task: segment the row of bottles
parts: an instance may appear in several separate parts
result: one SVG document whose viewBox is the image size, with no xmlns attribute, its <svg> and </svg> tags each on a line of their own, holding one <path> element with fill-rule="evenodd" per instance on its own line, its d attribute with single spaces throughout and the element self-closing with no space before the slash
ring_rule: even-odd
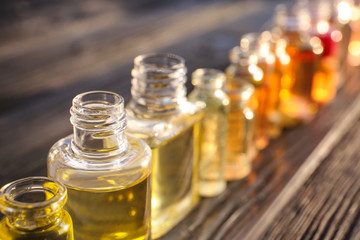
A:
<svg viewBox="0 0 360 240">
<path fill-rule="evenodd" d="M 74 98 L 70 111 L 73 133 L 54 144 L 48 155 L 48 178 L 38 177 L 22 179 L 6 185 L 0 191 L 0 209 L 6 216 L 0 224 L 0 239 L 74 239 L 78 240 L 139 239 L 155 239 L 164 235 L 186 216 L 198 203 L 200 196 L 211 197 L 218 195 L 226 189 L 226 182 L 245 178 L 251 171 L 251 162 L 258 152 L 265 148 L 271 139 L 278 137 L 284 127 L 291 127 L 311 120 L 320 106 L 334 99 L 339 82 L 338 60 L 343 44 L 342 39 L 345 31 L 337 26 L 331 11 L 320 11 L 328 6 L 322 1 L 312 2 L 299 0 L 295 6 L 296 10 L 289 13 L 282 5 L 276 9 L 273 28 L 269 31 L 245 34 L 237 46 L 230 50 L 230 64 L 224 72 L 214 69 L 198 69 L 192 73 L 193 91 L 188 95 L 185 87 L 187 70 L 184 59 L 174 54 L 157 54 L 141 55 L 135 58 L 132 73 L 131 101 L 126 106 L 122 97 L 113 92 L 95 91 L 80 94 Z"/>
</svg>

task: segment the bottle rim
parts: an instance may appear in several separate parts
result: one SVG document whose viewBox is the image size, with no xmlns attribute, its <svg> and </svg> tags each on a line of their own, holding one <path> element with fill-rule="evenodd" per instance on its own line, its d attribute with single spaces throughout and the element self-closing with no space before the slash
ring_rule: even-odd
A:
<svg viewBox="0 0 360 240">
<path fill-rule="evenodd" d="M 226 80 L 226 78 L 225 74 L 221 71 L 217 69 L 211 68 L 200 68 L 195 70 L 192 74 L 192 81 L 191 81 L 194 86 L 203 86 L 207 88 L 222 88 Z"/>
<path fill-rule="evenodd" d="M 107 91 L 90 91 L 79 94 L 75 96 L 72 102 L 73 104 L 70 109 L 71 119 L 71 123 L 75 126 L 82 129 L 86 129 L 92 131 L 96 131 L 101 128 L 102 129 L 106 128 L 111 129 L 126 129 L 126 112 L 124 108 L 124 100 L 122 96 L 113 92 Z"/>
<path fill-rule="evenodd" d="M 169 53 L 150 53 L 148 54 L 143 54 L 136 57 L 135 56 L 134 62 L 135 66 L 141 66 L 151 68 L 159 68 L 157 67 L 172 69 L 176 69 L 183 68 L 185 65 L 185 59 L 175 54 Z"/>
<path fill-rule="evenodd" d="M 39 214 L 33 217 L 39 217 L 51 214 L 58 211 L 65 203 L 67 199 L 67 190 L 65 186 L 61 183 L 54 179 L 51 179 L 47 177 L 37 176 L 35 177 L 29 177 L 16 180 L 5 185 L 0 189 L 0 209 L 4 214 L 28 211 L 37 211 L 46 207 L 47 211 L 40 211 Z M 16 197 L 22 194 L 30 192 L 38 192 L 40 191 L 51 193 L 52 197 L 46 200 L 33 202 L 28 202 L 20 201 L 16 200 Z"/>
</svg>

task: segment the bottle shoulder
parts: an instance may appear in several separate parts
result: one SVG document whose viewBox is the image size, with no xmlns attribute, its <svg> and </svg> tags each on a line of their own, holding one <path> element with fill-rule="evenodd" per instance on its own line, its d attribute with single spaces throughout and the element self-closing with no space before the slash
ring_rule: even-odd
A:
<svg viewBox="0 0 360 240">
<path fill-rule="evenodd" d="M 159 145 L 163 142 L 183 132 L 192 127 L 196 124 L 203 118 L 204 112 L 204 103 L 196 103 L 187 101 L 180 104 L 179 108 L 177 110 L 170 113 L 160 114 L 154 115 L 138 114 L 128 105 L 126 109 L 128 122 L 126 131 L 131 134 L 133 134 L 137 137 L 142 139 L 152 148 L 153 148 Z"/>
<path fill-rule="evenodd" d="M 143 141 L 130 134 L 126 134 L 128 142 L 128 149 L 121 154 L 109 157 L 99 155 L 99 158 L 89 158 L 85 156 L 80 156 L 74 153 L 71 149 L 72 135 L 65 137 L 54 144 L 50 150 L 48 157 L 48 175 L 57 179 L 69 187 L 78 188 L 88 188 L 104 190 L 108 188 L 121 188 L 142 180 L 151 173 L 151 151 L 148 145 Z"/>
</svg>

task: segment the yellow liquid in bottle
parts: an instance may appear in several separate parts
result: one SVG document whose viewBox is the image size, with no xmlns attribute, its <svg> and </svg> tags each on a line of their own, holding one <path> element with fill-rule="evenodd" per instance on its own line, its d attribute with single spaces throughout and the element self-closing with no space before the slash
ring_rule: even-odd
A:
<svg viewBox="0 0 360 240">
<path fill-rule="evenodd" d="M 193 156 L 197 156 L 196 150 L 193 145 L 198 144 L 198 122 L 191 127 L 186 129 L 179 134 L 161 143 L 152 149 L 153 162 L 152 189 L 152 237 L 157 238 L 165 233 L 181 220 L 193 207 L 199 199 L 196 186 L 197 176 L 196 160 Z"/>
<path fill-rule="evenodd" d="M 122 188 L 108 189 L 101 190 L 97 189 L 78 189 L 67 186 L 68 190 L 68 200 L 65 207 L 73 218 L 74 224 L 74 236 L 76 240 L 111 240 L 115 239 L 128 240 L 141 240 L 150 239 L 149 233 L 150 223 L 150 216 L 143 213 L 150 212 L 144 210 L 150 207 L 150 192 L 145 189 L 149 189 L 150 179 L 149 174 L 138 181 Z"/>
<path fill-rule="evenodd" d="M 5 217 L 0 222 L 0 240 L 69 240 L 73 240 L 73 234 L 72 221 L 70 215 L 65 210 L 61 210 L 53 215 L 45 216 L 35 221 L 33 216 L 29 215 L 24 212 L 23 215 L 19 215 L 12 221 L 15 223 L 15 227 L 9 223 Z M 24 192 L 23 194 L 19 194 L 14 200 L 20 202 L 29 204 L 39 202 L 45 201 L 50 199 L 54 196 L 50 192 L 38 191 L 33 191 L 31 192 Z M 26 222 L 26 225 L 32 225 L 32 228 L 27 227 L 26 229 L 22 229 L 21 223 Z M 44 209 L 45 212 L 50 212 L 50 209 Z M 48 186 L 49 188 L 52 186 Z"/>
<path fill-rule="evenodd" d="M 0 239 L 3 240 L 50 240 L 48 239 L 55 240 L 73 240 L 72 233 L 70 236 L 69 231 L 60 226 L 54 226 L 50 227 L 47 229 L 40 229 L 32 231 L 27 231 L 25 235 L 24 232 L 20 232 L 14 228 L 10 227 L 4 218 L 0 223 Z M 66 221 L 70 221 L 71 222 L 69 214 L 64 211 L 63 219 Z"/>
</svg>

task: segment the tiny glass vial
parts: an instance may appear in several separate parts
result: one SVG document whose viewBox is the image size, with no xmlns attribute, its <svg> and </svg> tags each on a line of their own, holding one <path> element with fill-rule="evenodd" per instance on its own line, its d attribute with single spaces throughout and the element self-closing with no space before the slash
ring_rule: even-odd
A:
<svg viewBox="0 0 360 240">
<path fill-rule="evenodd" d="M 317 104 L 312 100 L 312 90 L 314 78 L 319 59 L 318 53 L 310 41 L 309 35 L 307 34 L 308 24 L 307 19 L 286 12 L 286 9 L 283 9 L 277 13 L 282 15 L 277 26 L 281 32 L 281 38 L 286 39 L 286 51 L 290 58 L 290 60 L 281 81 L 281 89 L 280 93 L 282 118 L 284 127 L 291 127 L 301 123 L 310 121 L 316 113 L 318 108 Z M 318 42 L 313 45 L 320 43 Z M 319 45 L 315 47 L 320 47 Z"/>
<path fill-rule="evenodd" d="M 54 180 L 44 177 L 29 177 L 14 181 L 4 186 L 0 190 L 0 210 L 5 216 L 0 223 L 0 240 L 73 240 L 73 227 L 71 218 L 67 211 L 62 209 L 67 199 L 67 191 L 65 186 Z"/>
<path fill-rule="evenodd" d="M 231 64 L 226 68 L 225 72 L 227 77 L 226 86 L 227 89 L 237 89 L 239 84 L 242 86 L 242 81 L 246 81 L 254 86 L 254 95 L 251 99 L 252 110 L 255 114 L 254 121 L 255 126 L 254 133 L 254 143 L 250 152 L 251 158 L 255 157 L 257 151 L 265 148 L 268 144 L 269 140 L 267 132 L 268 128 L 268 121 L 266 115 L 266 109 L 268 94 L 268 90 L 263 80 L 264 74 L 263 69 L 259 67 L 259 56 L 257 50 L 257 34 L 253 33 L 250 33 L 243 36 L 240 41 L 240 46 L 235 47 L 230 50 L 230 60 Z"/>
<path fill-rule="evenodd" d="M 187 100 L 185 83 L 187 70 L 185 66 L 183 58 L 172 54 L 150 54 L 137 56 L 134 61 L 134 67 L 132 71 L 132 98 L 127 106 L 128 120 L 128 131 L 141 138 L 149 145 L 152 151 L 153 160 L 152 183 L 152 238 L 158 238 L 167 232 L 186 216 L 199 200 L 198 185 L 199 131 L 199 123 L 202 117 L 201 107 Z"/>
<path fill-rule="evenodd" d="M 226 181 L 224 177 L 224 166 L 226 154 L 227 119 L 227 112 L 229 103 L 229 99 L 223 89 L 226 78 L 224 73 L 215 69 L 198 69 L 192 73 L 192 83 L 195 87 L 193 91 L 189 94 L 188 99 L 193 102 L 197 102 L 198 101 L 205 104 L 204 117 L 200 124 L 200 143 L 199 178 L 199 192 L 201 196 L 208 197 L 212 197 L 218 195 L 226 189 Z"/>
<path fill-rule="evenodd" d="M 251 171 L 251 165 L 252 157 L 250 151 L 253 143 L 254 127 L 254 113 L 250 103 L 255 90 L 253 86 L 248 82 L 239 80 L 237 83 L 238 87 L 235 89 L 226 89 L 226 92 L 230 100 L 228 115 L 227 153 L 226 154 L 225 172 L 224 170 L 226 180 L 230 181 L 245 178 Z"/>
<path fill-rule="evenodd" d="M 103 91 L 93 91 L 80 94 L 75 97 L 71 109 L 71 121 L 74 130 L 73 134 L 58 141 L 50 150 L 48 158 L 48 175 L 63 183 L 68 188 L 68 200 L 65 206 L 72 217 L 74 225 L 74 236 L 76 240 L 123 239 L 150 239 L 151 195 L 150 177 L 151 169 L 151 154 L 150 149 L 143 141 L 125 133 L 126 123 L 126 116 L 123 98 L 115 93 Z"/>
</svg>

